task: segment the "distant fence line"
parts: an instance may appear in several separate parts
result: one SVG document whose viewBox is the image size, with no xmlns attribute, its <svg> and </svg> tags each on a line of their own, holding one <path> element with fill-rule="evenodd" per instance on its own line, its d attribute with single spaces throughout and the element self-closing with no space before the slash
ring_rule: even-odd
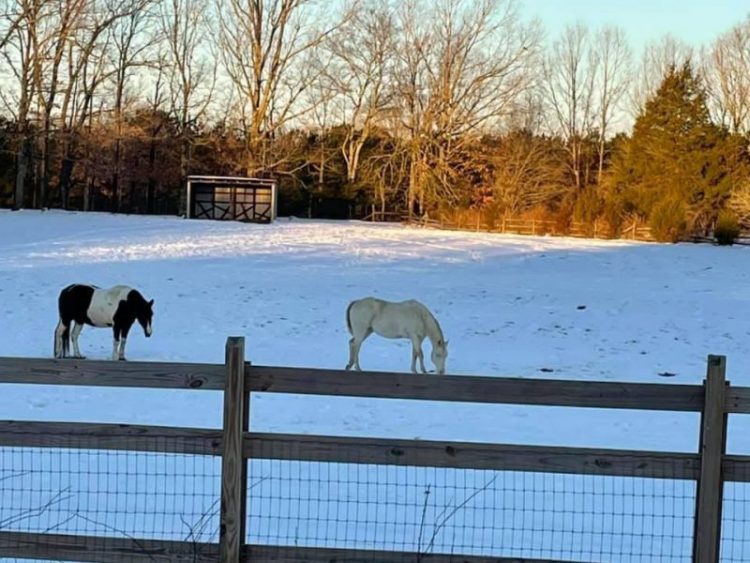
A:
<svg viewBox="0 0 750 563">
<path fill-rule="evenodd" d="M 244 338 L 228 338 L 225 365 L 0 358 L 0 384 L 65 385 L 214 391 L 223 393 L 223 427 L 219 429 L 160 427 L 147 425 L 0 421 L 0 556 L 83 561 L 110 561 L 459 562 L 665 560 L 704 563 L 749 559 L 750 538 L 743 535 L 750 522 L 743 514 L 750 500 L 735 491 L 725 497 L 724 485 L 750 483 L 750 457 L 725 454 L 728 414 L 750 414 L 750 388 L 734 387 L 725 382 L 725 357 L 709 355 L 704 385 L 647 384 L 460 376 L 442 376 L 257 366 L 245 362 Z M 427 401 L 644 410 L 701 413 L 700 438 L 696 453 L 264 433 L 249 428 L 252 395 L 271 393 Z M 181 522 L 189 532 L 180 540 L 172 528 Z M 722 521 L 730 526 L 731 537 L 722 538 Z M 45 500 L 41 508 L 29 505 L 29 498 Z M 117 490 L 130 480 L 135 492 Z"/>
<path fill-rule="evenodd" d="M 362 220 L 376 222 L 399 222 L 416 226 L 428 227 L 445 230 L 468 231 L 505 234 L 514 234 L 536 236 L 549 235 L 582 238 L 628 240 L 647 242 L 657 242 L 649 226 L 638 220 L 631 220 L 621 230 L 615 238 L 602 222 L 596 219 L 592 224 L 579 221 L 571 221 L 563 227 L 557 221 L 548 219 L 533 219 L 502 216 L 496 219 L 490 226 L 478 216 L 472 221 L 467 220 L 459 221 L 416 216 L 410 217 L 400 212 L 385 212 L 373 211 Z M 683 242 L 706 243 L 715 243 L 714 236 L 688 235 Z M 742 229 L 735 244 L 750 245 L 750 230 Z"/>
<path fill-rule="evenodd" d="M 612 238 L 608 230 L 598 220 L 591 224 L 579 221 L 572 221 L 562 228 L 558 221 L 547 219 L 532 219 L 503 216 L 498 217 L 490 226 L 478 216 L 472 221 L 467 220 L 459 222 L 442 218 L 434 219 L 427 217 L 409 217 L 402 213 L 373 211 L 362 220 L 377 222 L 401 222 L 421 226 L 431 227 L 446 230 L 470 231 L 507 234 L 567 236 L 581 238 Z M 634 220 L 629 222 L 627 226 L 622 229 L 618 239 L 625 239 L 651 242 L 655 241 L 650 228 L 641 222 Z"/>
</svg>

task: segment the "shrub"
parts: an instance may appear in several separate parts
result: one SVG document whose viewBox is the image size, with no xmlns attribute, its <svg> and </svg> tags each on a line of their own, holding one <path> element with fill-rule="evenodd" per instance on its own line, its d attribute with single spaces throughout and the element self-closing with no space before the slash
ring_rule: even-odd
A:
<svg viewBox="0 0 750 563">
<path fill-rule="evenodd" d="M 731 245 L 736 241 L 740 234 L 740 227 L 738 221 L 734 216 L 727 213 L 724 213 L 719 215 L 714 231 L 714 236 L 717 244 L 722 245 Z"/>
<path fill-rule="evenodd" d="M 685 207 L 683 203 L 677 200 L 665 200 L 656 204 L 652 210 L 649 220 L 649 224 L 653 236 L 657 241 L 664 242 L 678 242 L 684 239 L 687 232 L 687 220 Z"/>
</svg>

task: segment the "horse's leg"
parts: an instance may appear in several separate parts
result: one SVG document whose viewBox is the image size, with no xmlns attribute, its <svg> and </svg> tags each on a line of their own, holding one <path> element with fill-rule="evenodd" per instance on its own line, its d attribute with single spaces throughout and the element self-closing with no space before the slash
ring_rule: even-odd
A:
<svg viewBox="0 0 750 563">
<path fill-rule="evenodd" d="M 118 359 L 125 361 L 125 347 L 127 339 L 128 333 L 132 325 L 125 324 L 122 328 L 121 332 L 119 354 Z"/>
<path fill-rule="evenodd" d="M 67 352 L 66 339 L 66 334 L 69 329 L 69 324 L 66 325 L 62 319 L 60 319 L 55 331 L 55 340 L 54 353 L 55 357 L 59 359 L 65 357 Z"/>
<path fill-rule="evenodd" d="M 81 353 L 79 348 L 78 339 L 84 325 L 75 322 L 74 326 L 71 332 L 71 337 L 73 345 L 73 357 L 81 359 L 85 357 Z"/>
<path fill-rule="evenodd" d="M 414 340 L 412 340 L 412 349 L 411 372 L 413 373 L 417 373 L 416 367 L 416 363 L 419 353 L 418 347 L 418 343 Z"/>
<path fill-rule="evenodd" d="M 120 340 L 121 328 L 116 322 L 113 328 L 113 345 L 112 360 L 119 360 L 119 348 Z"/>
<path fill-rule="evenodd" d="M 417 359 L 419 360 L 422 373 L 426 373 L 421 345 L 422 341 L 417 338 L 412 338 L 412 357 L 411 370 L 413 373 L 417 373 L 416 366 Z"/>
<path fill-rule="evenodd" d="M 356 350 L 355 343 L 355 339 L 353 336 L 349 341 L 349 360 L 344 370 L 350 370 L 354 364 L 356 355 L 355 350 Z"/>
<path fill-rule="evenodd" d="M 357 371 L 362 371 L 359 362 L 359 354 L 362 343 L 372 334 L 372 330 L 368 329 L 363 335 L 355 335 L 349 340 L 350 352 L 350 360 L 346 369 L 351 369 L 352 364 Z"/>
<path fill-rule="evenodd" d="M 424 362 L 424 356 L 422 348 L 422 344 L 423 340 L 420 340 L 419 344 L 418 355 L 419 360 L 422 373 L 426 374 L 427 372 Z"/>
</svg>

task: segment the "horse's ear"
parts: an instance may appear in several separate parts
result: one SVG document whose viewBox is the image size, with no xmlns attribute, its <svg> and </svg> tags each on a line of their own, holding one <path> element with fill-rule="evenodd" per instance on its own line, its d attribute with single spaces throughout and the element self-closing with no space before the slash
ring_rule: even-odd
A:
<svg viewBox="0 0 750 563">
<path fill-rule="evenodd" d="M 447 339 L 444 344 L 446 346 L 446 348 L 449 342 Z"/>
<path fill-rule="evenodd" d="M 148 302 L 149 304 L 149 306 L 153 306 L 154 302 L 154 300 L 152 299 Z"/>
</svg>

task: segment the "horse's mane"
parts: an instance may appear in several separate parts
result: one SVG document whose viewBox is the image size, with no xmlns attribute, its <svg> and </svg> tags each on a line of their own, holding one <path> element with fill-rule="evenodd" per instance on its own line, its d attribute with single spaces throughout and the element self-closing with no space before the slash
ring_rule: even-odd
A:
<svg viewBox="0 0 750 563">
<path fill-rule="evenodd" d="M 445 338 L 441 327 L 439 323 L 436 318 L 428 308 L 423 306 L 423 314 L 426 322 L 430 327 L 431 332 L 433 331 L 437 333 L 438 339 L 445 346 Z"/>
</svg>

